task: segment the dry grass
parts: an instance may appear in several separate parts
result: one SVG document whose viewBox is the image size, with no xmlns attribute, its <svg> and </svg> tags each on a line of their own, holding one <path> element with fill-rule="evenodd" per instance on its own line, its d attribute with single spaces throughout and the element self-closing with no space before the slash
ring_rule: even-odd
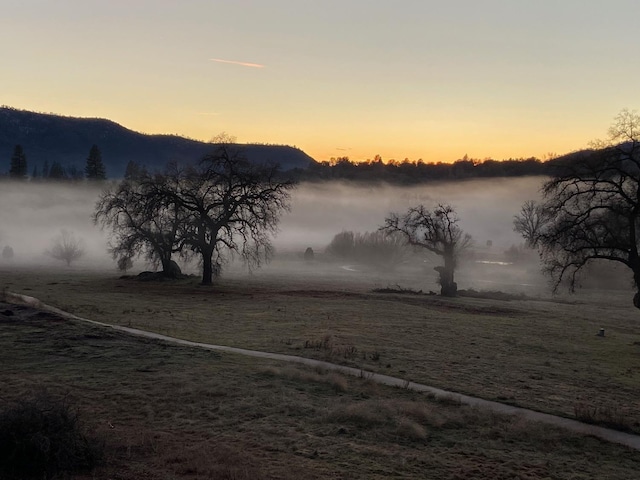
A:
<svg viewBox="0 0 640 480">
<path fill-rule="evenodd" d="M 3 284 L 8 289 L 36 297 L 84 317 L 145 329 L 190 340 L 312 357 L 376 371 L 451 390 L 575 418 L 577 405 L 583 411 L 614 411 L 622 427 L 640 432 L 640 405 L 637 401 L 637 386 L 640 379 L 640 346 L 637 331 L 637 311 L 630 305 L 628 292 L 608 292 L 606 297 L 583 295 L 562 302 L 513 298 L 509 301 L 472 298 L 445 299 L 438 296 L 371 293 L 375 282 L 367 282 L 351 275 L 344 277 L 319 271 L 317 275 L 283 272 L 268 269 L 251 276 L 229 274 L 211 289 L 198 285 L 197 279 L 158 283 L 140 282 L 97 273 L 37 272 L 22 271 L 0 272 Z M 596 414 L 592 421 L 612 423 Z M 606 329 L 606 337 L 596 336 L 601 327 Z"/>
<path fill-rule="evenodd" d="M 481 479 L 542 478 L 572 479 L 581 478 L 632 479 L 640 467 L 640 453 L 592 438 L 576 436 L 557 429 L 429 398 L 408 390 L 384 387 L 359 379 L 272 362 L 169 345 L 61 319 L 53 315 L 24 309 L 15 316 L 4 315 L 0 304 L 0 382 L 3 386 L 1 404 L 14 402 L 44 388 L 55 395 L 64 395 L 88 421 L 87 427 L 107 442 L 107 464 L 86 479 L 174 479 L 403 478 Z"/>
</svg>

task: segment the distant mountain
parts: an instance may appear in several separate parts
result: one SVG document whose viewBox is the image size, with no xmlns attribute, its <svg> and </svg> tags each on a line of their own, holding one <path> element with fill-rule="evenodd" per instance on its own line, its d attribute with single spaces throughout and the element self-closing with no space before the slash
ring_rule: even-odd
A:
<svg viewBox="0 0 640 480">
<path fill-rule="evenodd" d="M 66 117 L 58 115 L 38 113 L 0 106 L 0 174 L 8 172 L 11 158 L 15 145 L 21 144 L 27 157 L 29 175 L 36 165 L 40 171 L 45 161 L 49 163 L 58 162 L 67 167 L 75 166 L 83 172 L 90 147 L 95 144 L 99 147 L 109 178 L 123 177 L 127 163 L 132 160 L 153 170 L 162 168 L 168 161 L 195 162 L 215 149 L 215 145 L 174 135 L 147 135 L 130 130 L 114 122 L 103 119 Z M 298 148 L 287 146 L 248 144 L 239 144 L 247 158 L 253 162 L 276 161 L 284 171 L 298 168 L 305 169 L 316 161 Z"/>
</svg>

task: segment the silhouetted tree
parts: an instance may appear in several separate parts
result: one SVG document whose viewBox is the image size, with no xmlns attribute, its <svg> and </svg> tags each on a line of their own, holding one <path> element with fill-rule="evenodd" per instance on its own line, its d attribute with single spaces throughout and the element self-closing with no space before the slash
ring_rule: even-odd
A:
<svg viewBox="0 0 640 480">
<path fill-rule="evenodd" d="M 175 165 L 165 184 L 158 184 L 157 195 L 185 211 L 188 217 L 180 236 L 184 242 L 201 257 L 203 269 L 202 284 L 211 284 L 213 276 L 227 255 L 237 253 L 251 266 L 258 265 L 273 253 L 269 235 L 275 232 L 281 211 L 288 209 L 289 190 L 295 185 L 289 180 L 279 180 L 277 165 L 251 164 L 235 146 L 219 143 L 215 152 L 202 159 L 196 166 L 179 169 Z"/>
<path fill-rule="evenodd" d="M 471 244 L 471 236 L 463 232 L 458 225 L 459 220 L 452 206 L 444 204 L 439 204 L 432 210 L 420 205 L 411 208 L 403 215 L 392 213 L 385 220 L 385 225 L 379 229 L 390 234 L 399 233 L 405 238 L 408 244 L 423 248 L 442 257 L 444 261 L 444 266 L 434 267 L 439 274 L 439 282 L 441 286 L 441 295 L 446 296 L 455 296 L 457 292 L 457 285 L 454 279 L 454 274 L 460 253 Z"/>
<path fill-rule="evenodd" d="M 519 214 L 515 215 L 513 220 L 514 226 L 514 231 L 522 235 L 529 247 L 537 247 L 537 236 L 542 226 L 549 220 L 550 211 L 546 210 L 541 204 L 533 200 L 529 200 L 524 203 Z"/>
<path fill-rule="evenodd" d="M 18 179 L 25 179 L 27 176 L 27 169 L 28 169 L 26 156 L 21 145 L 16 145 L 13 152 L 11 159 L 9 174 L 11 178 Z"/>
<path fill-rule="evenodd" d="M 73 233 L 63 229 L 58 236 L 53 239 L 51 248 L 45 252 L 50 256 L 58 260 L 64 261 L 69 267 L 72 262 L 81 258 L 84 254 L 83 242 L 79 239 L 77 239 Z"/>
<path fill-rule="evenodd" d="M 89 155 L 86 162 L 85 171 L 85 175 L 87 179 L 92 180 L 97 180 L 97 181 L 106 179 L 106 172 L 105 167 L 102 161 L 101 153 L 97 145 L 93 145 L 90 150 Z"/>
<path fill-rule="evenodd" d="M 178 235 L 184 231 L 187 219 L 183 209 L 171 197 L 161 195 L 162 186 L 170 182 L 166 174 L 150 175 L 146 173 L 137 178 L 122 181 L 117 186 L 106 189 L 97 201 L 93 219 L 95 223 L 111 230 L 110 251 L 114 258 L 131 258 L 141 255 L 153 263 L 159 262 L 165 276 L 172 277 L 179 273 L 172 267 L 172 254 L 177 253 L 184 253 L 184 243 Z"/>
<path fill-rule="evenodd" d="M 48 160 L 45 160 L 43 165 L 42 174 L 42 178 L 46 179 L 47 178 L 49 177 L 49 164 Z"/>
<path fill-rule="evenodd" d="M 574 289 L 578 273 L 594 260 L 607 260 L 624 265 L 631 270 L 637 292 L 634 297 L 634 305 L 640 309 L 640 257 L 639 253 L 640 213 L 640 117 L 637 113 L 623 110 L 616 118 L 609 132 L 607 140 L 596 143 L 594 152 L 589 155 L 578 156 L 558 166 L 558 172 L 543 186 L 543 201 L 535 207 L 544 215 L 531 231 L 516 225 L 516 230 L 523 234 L 529 243 L 538 247 L 546 273 L 550 275 L 555 291 L 566 280 L 570 289 Z M 526 203 L 523 212 L 531 218 L 530 209 L 525 211 Z M 521 213 L 521 218 L 528 225 L 526 218 Z"/>
<path fill-rule="evenodd" d="M 227 254 L 237 253 L 251 265 L 256 265 L 269 256 L 272 249 L 269 235 L 275 231 L 281 210 L 288 208 L 289 190 L 294 186 L 290 180 L 278 180 L 278 169 L 274 166 L 252 164 L 233 147 L 226 144 L 219 144 L 215 153 L 205 157 L 195 166 L 183 167 L 171 163 L 163 173 L 154 175 L 143 174 L 139 179 L 123 180 L 117 189 L 105 191 L 96 205 L 94 221 L 112 229 L 111 251 L 115 258 L 125 255 L 131 257 L 145 251 L 147 257 L 157 258 L 163 263 L 163 270 L 169 272 L 172 252 L 188 256 L 190 251 L 201 256 L 203 271 L 202 284 L 211 284 Z"/>
</svg>

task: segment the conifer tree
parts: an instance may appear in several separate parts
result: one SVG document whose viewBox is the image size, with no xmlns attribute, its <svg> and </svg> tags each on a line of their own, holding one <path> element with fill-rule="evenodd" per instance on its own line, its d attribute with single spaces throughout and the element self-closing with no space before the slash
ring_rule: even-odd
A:
<svg viewBox="0 0 640 480">
<path fill-rule="evenodd" d="M 85 174 L 87 179 L 92 180 L 106 180 L 106 172 L 105 167 L 102 161 L 101 153 L 97 145 L 93 145 L 90 150 L 85 169 Z"/>
<path fill-rule="evenodd" d="M 23 179 L 27 177 L 27 161 L 26 156 L 21 145 L 16 145 L 13 154 L 11 158 L 11 164 L 9 173 L 10 177 L 19 179 Z"/>
</svg>

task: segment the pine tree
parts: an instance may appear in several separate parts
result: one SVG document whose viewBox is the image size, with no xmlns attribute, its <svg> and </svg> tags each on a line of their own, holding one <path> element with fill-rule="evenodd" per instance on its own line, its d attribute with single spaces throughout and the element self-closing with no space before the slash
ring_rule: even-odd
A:
<svg viewBox="0 0 640 480">
<path fill-rule="evenodd" d="M 34 165 L 31 177 L 33 179 L 37 179 L 39 174 L 38 175 L 38 170 L 37 165 Z"/>
<path fill-rule="evenodd" d="M 42 179 L 43 177 L 45 179 L 49 177 L 49 164 L 48 160 L 45 160 L 43 167 L 42 175 Z"/>
<path fill-rule="evenodd" d="M 27 161 L 26 156 L 21 145 L 16 145 L 11 159 L 11 164 L 9 173 L 10 177 L 14 178 L 23 179 L 27 177 Z"/>
<path fill-rule="evenodd" d="M 137 179 L 141 176 L 142 170 L 139 164 L 132 160 L 130 160 L 127 165 L 125 171 L 124 178 L 128 180 Z"/>
<path fill-rule="evenodd" d="M 60 163 L 58 162 L 53 162 L 49 171 L 48 178 L 57 180 L 59 179 L 63 179 L 66 177 L 64 169 Z"/>
<path fill-rule="evenodd" d="M 101 153 L 97 145 L 93 145 L 90 150 L 85 169 L 85 174 L 87 179 L 92 180 L 106 180 L 106 170 L 101 158 Z"/>
</svg>

